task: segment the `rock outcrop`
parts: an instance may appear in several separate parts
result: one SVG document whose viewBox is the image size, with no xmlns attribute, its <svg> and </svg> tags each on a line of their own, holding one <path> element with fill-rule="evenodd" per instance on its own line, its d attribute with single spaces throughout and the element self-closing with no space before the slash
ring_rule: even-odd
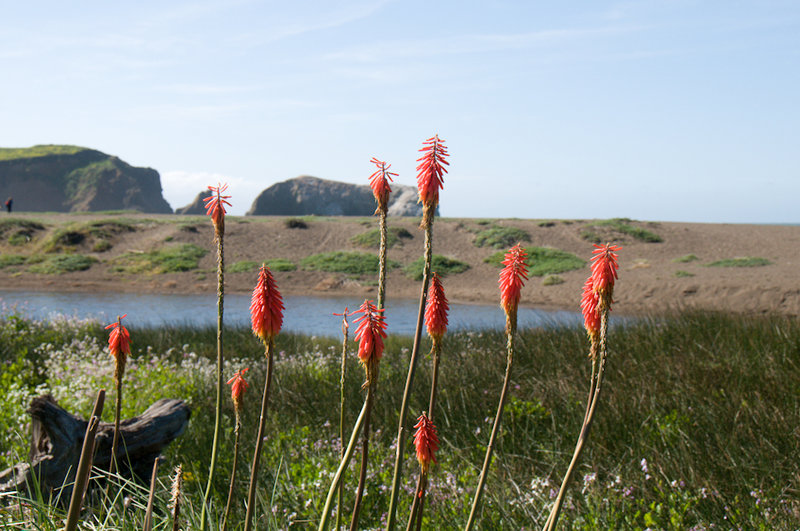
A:
<svg viewBox="0 0 800 531">
<path fill-rule="evenodd" d="M 175 210 L 175 214 L 188 215 L 206 215 L 206 208 L 203 200 L 211 196 L 211 191 L 205 190 L 200 192 L 192 202 L 182 207 Z"/>
<path fill-rule="evenodd" d="M 326 180 L 310 176 L 301 176 L 296 178 L 275 184 L 263 191 L 254 201 L 247 215 L 313 215 L 336 216 L 371 216 L 375 211 L 376 205 L 370 186 Z M 388 212 L 390 216 L 420 216 L 423 208 L 417 202 L 417 191 L 414 187 L 392 184 L 392 190 Z"/>
<path fill-rule="evenodd" d="M 133 167 L 120 159 L 95 150 L 71 146 L 35 146 L 22 149 L 0 149 L 0 197 L 14 196 L 14 210 L 27 211 L 42 211 L 73 212 L 107 210 L 134 210 L 151 213 L 172 213 L 172 209 L 163 197 L 159 173 L 151 168 Z"/>
</svg>

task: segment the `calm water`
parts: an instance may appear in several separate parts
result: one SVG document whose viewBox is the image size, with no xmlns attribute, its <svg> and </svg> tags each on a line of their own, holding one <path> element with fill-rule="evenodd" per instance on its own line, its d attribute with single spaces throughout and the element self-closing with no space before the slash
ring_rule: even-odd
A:
<svg viewBox="0 0 800 531">
<path fill-rule="evenodd" d="M 0 290 L 0 307 L 6 311 L 15 306 L 18 312 L 36 319 L 44 319 L 56 313 L 81 318 L 93 318 L 108 324 L 126 312 L 128 326 L 158 326 L 164 324 L 189 324 L 203 326 L 216 326 L 216 295 L 184 295 L 45 292 L 20 292 Z M 363 298 L 298 296 L 285 298 L 284 330 L 322 336 L 336 336 L 340 334 L 341 317 L 334 317 L 332 313 L 341 313 L 346 306 L 352 311 L 363 302 Z M 450 329 L 503 329 L 505 321 L 504 314 L 499 305 L 473 305 L 451 304 L 449 317 Z M 578 312 L 546 311 L 522 307 L 518 313 L 519 327 L 581 326 L 582 320 Z M 419 301 L 388 299 L 386 311 L 389 333 L 410 335 L 414 333 Z M 232 294 L 225 297 L 225 324 L 249 325 L 250 295 Z"/>
</svg>

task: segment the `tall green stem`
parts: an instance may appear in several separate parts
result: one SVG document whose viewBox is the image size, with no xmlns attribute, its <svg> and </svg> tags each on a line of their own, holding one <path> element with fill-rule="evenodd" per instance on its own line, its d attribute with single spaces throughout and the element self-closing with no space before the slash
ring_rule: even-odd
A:
<svg viewBox="0 0 800 531">
<path fill-rule="evenodd" d="M 345 452 L 344 441 L 345 405 L 345 389 L 347 344 L 348 336 L 347 313 L 347 307 L 342 315 L 343 319 L 342 328 L 343 340 L 341 361 L 340 384 L 340 407 L 339 430 L 340 442 L 341 446 L 340 453 L 340 460 L 344 459 Z M 341 482 L 338 488 L 337 503 L 337 512 L 336 529 L 337 531 L 341 528 L 343 501 L 344 482 Z"/>
<path fill-rule="evenodd" d="M 396 519 L 397 502 L 399 493 L 399 484 L 402 471 L 403 457 L 407 434 L 405 423 L 410 393 L 413 383 L 417 363 L 422 331 L 424 324 L 424 314 L 430 275 L 432 256 L 432 232 L 433 218 L 431 214 L 429 222 L 424 225 L 425 231 L 425 241 L 423 279 L 415 334 L 408 372 L 399 414 L 397 444 L 392 483 L 392 489 L 386 527 L 387 531 L 394 530 Z"/>
<path fill-rule="evenodd" d="M 105 396 L 105 390 L 101 389 L 97 395 L 93 410 L 87 426 L 81 451 L 78 467 L 76 473 L 65 527 L 65 531 L 74 531 L 77 527 L 84 496 L 87 487 L 93 459 L 94 442 L 104 404 Z"/>
<path fill-rule="evenodd" d="M 601 312 L 600 341 L 600 351 L 601 357 L 590 402 L 587 406 L 587 411 L 571 461 L 563 479 L 555 502 L 543 531 L 551 531 L 555 530 L 557 522 L 566 492 L 566 488 L 570 480 L 588 438 L 595 413 L 602 386 L 604 372 L 607 355 L 607 343 L 608 309 L 606 306 Z"/>
<path fill-rule="evenodd" d="M 207 523 L 206 518 L 212 488 L 218 450 L 222 409 L 223 363 L 223 318 L 224 296 L 224 233 L 222 229 L 216 232 L 217 250 L 217 278 L 218 282 L 217 289 L 218 300 L 217 305 L 217 381 L 215 411 L 214 438 L 213 436 L 211 460 L 209 468 L 209 476 L 204 498 L 201 514 L 201 531 L 205 529 Z"/>
<path fill-rule="evenodd" d="M 335 474 L 327 496 L 318 531 L 326 531 L 333 498 L 342 479 L 343 474 L 349 463 L 355 449 L 359 435 L 365 419 L 367 407 L 367 402 L 365 401 L 360 413 L 353 428 L 350 439 L 343 457 Z"/>
<path fill-rule="evenodd" d="M 234 451 L 231 476 L 227 502 L 226 505 L 223 521 L 222 531 L 227 531 L 229 514 L 231 509 L 237 472 L 241 422 L 239 413 L 237 408 L 236 415 Z"/>
<path fill-rule="evenodd" d="M 270 336 L 267 342 L 266 352 L 267 362 L 267 372 L 262 400 L 258 432 L 251 471 L 251 474 L 248 493 L 248 500 L 245 523 L 245 531 L 250 531 L 252 528 L 252 520 L 255 510 L 255 496 L 259 470 L 260 456 L 262 448 L 266 422 L 266 413 L 270 390 L 273 370 L 274 337 Z"/>
<path fill-rule="evenodd" d="M 516 323 L 512 326 L 507 326 L 507 362 L 503 384 L 497 411 L 481 471 L 477 488 L 474 496 L 470 514 L 467 523 L 465 527 L 465 531 L 469 531 L 473 528 L 477 514 L 483 489 L 487 478 L 488 470 L 492 460 L 493 449 L 501 423 L 503 411 L 509 385 L 514 353 L 514 344 Z"/>
<path fill-rule="evenodd" d="M 365 401 L 366 407 L 366 412 L 363 426 L 362 449 L 362 458 L 359 476 L 359 480 L 350 527 L 350 531 L 354 531 L 358 528 L 358 523 L 365 484 L 368 465 L 369 445 L 369 431 L 371 412 L 374 399 L 375 385 L 374 380 L 376 371 L 372 370 L 368 381 L 367 396 Z"/>
</svg>

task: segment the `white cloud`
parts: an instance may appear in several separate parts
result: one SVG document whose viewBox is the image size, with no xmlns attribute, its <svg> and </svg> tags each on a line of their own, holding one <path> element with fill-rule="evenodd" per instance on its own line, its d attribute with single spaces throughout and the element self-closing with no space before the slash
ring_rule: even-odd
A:
<svg viewBox="0 0 800 531">
<path fill-rule="evenodd" d="M 161 179 L 164 197 L 174 209 L 183 207 L 193 201 L 201 191 L 207 190 L 208 186 L 227 183 L 229 187 L 225 194 L 232 196 L 230 200 L 232 206 L 228 213 L 235 215 L 243 215 L 250 207 L 253 200 L 264 188 L 264 184 L 250 180 L 218 173 L 204 172 L 195 172 L 183 170 L 173 170 L 161 173 Z"/>
</svg>

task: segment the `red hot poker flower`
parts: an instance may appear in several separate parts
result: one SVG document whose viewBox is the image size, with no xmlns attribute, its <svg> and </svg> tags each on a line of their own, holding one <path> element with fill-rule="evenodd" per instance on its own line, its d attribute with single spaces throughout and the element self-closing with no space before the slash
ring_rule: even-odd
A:
<svg viewBox="0 0 800 531">
<path fill-rule="evenodd" d="M 414 436 L 414 442 L 416 449 L 416 455 L 423 473 L 428 471 L 431 461 L 436 462 L 435 453 L 438 449 L 439 445 L 439 441 L 436 428 L 432 421 L 427 416 L 424 412 L 419 416 L 417 424 L 413 427 L 417 430 Z"/>
<path fill-rule="evenodd" d="M 424 146 L 419 151 L 423 153 L 423 156 L 417 159 L 418 165 L 416 169 L 418 171 L 417 182 L 419 194 L 419 201 L 429 208 L 434 208 L 438 203 L 439 195 L 439 191 L 443 186 L 443 175 L 448 172 L 445 166 L 449 164 L 446 159 L 449 155 L 443 140 L 439 139 L 438 135 L 435 136 L 423 142 Z"/>
<path fill-rule="evenodd" d="M 425 320 L 429 334 L 434 341 L 439 341 L 447 329 L 449 305 L 439 276 L 435 271 L 432 275 L 431 286 L 428 294 L 427 303 L 425 314 Z"/>
<path fill-rule="evenodd" d="M 389 198 L 391 191 L 389 184 L 392 180 L 392 176 L 398 176 L 398 174 L 387 170 L 392 166 L 374 157 L 369 161 L 379 168 L 369 177 L 371 190 L 378 204 L 376 213 L 387 210 Z"/>
<path fill-rule="evenodd" d="M 386 337 L 385 329 L 387 325 L 383 313 L 384 309 L 377 309 L 371 300 L 365 300 L 361 307 L 352 314 L 362 314 L 355 322 L 358 326 L 355 333 L 355 338 L 359 343 L 358 355 L 362 363 L 367 366 L 371 363 L 377 362 L 382 356 L 384 348 L 383 338 Z"/>
<path fill-rule="evenodd" d="M 229 188 L 227 184 L 222 185 L 219 183 L 217 187 L 211 186 L 207 187 L 213 194 L 203 200 L 206 208 L 206 214 L 211 216 L 212 221 L 216 230 L 220 231 L 224 223 L 224 217 L 226 213 L 225 205 L 230 206 L 232 205 L 226 200 L 232 197 L 228 195 L 224 196 L 220 194 Z"/>
<path fill-rule="evenodd" d="M 525 263 L 527 256 L 526 251 L 519 243 L 506 252 L 505 257 L 503 261 L 504 267 L 500 274 L 499 281 L 501 293 L 501 304 L 507 315 L 516 315 L 516 312 L 520 298 L 521 289 L 524 285 L 524 281 L 527 280 L 527 267 Z"/>
<path fill-rule="evenodd" d="M 263 264 L 260 269 L 258 281 L 252 295 L 250 308 L 253 333 L 265 343 L 274 338 L 282 327 L 284 305 L 271 271 Z"/>
<path fill-rule="evenodd" d="M 130 335 L 128 330 L 123 326 L 121 326 L 121 320 L 127 316 L 126 314 L 118 318 L 118 321 L 112 323 L 105 327 L 107 329 L 112 329 L 108 338 L 109 351 L 118 361 L 121 355 L 130 355 Z"/>
<path fill-rule="evenodd" d="M 593 253 L 591 268 L 591 277 L 595 291 L 601 294 L 601 296 L 607 296 L 609 301 L 613 295 L 613 290 L 615 281 L 618 277 L 617 271 L 618 267 L 617 254 L 614 252 L 621 250 L 621 247 L 607 243 L 602 246 L 598 245 L 594 245 L 595 249 Z"/>
<path fill-rule="evenodd" d="M 243 393 L 248 389 L 249 385 L 244 379 L 244 373 L 250 369 L 248 368 L 243 368 L 235 373 L 233 377 L 228 380 L 227 384 L 231 385 L 231 395 L 234 406 L 237 412 L 241 411 Z"/>
<path fill-rule="evenodd" d="M 584 285 L 582 297 L 580 305 L 584 319 L 585 327 L 590 338 L 596 337 L 600 330 L 599 295 L 595 290 L 593 281 L 591 275 L 586 281 Z"/>
</svg>

